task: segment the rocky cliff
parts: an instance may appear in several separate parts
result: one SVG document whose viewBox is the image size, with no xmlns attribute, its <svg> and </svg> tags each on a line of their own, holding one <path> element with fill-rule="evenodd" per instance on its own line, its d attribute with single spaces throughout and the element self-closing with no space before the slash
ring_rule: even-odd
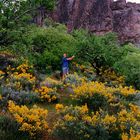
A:
<svg viewBox="0 0 140 140">
<path fill-rule="evenodd" d="M 66 24 L 68 28 L 68 32 L 76 28 L 84 28 L 89 30 L 90 31 L 100 35 L 109 32 L 114 31 L 118 34 L 119 38 L 122 43 L 127 42 L 133 42 L 139 44 L 140 44 L 140 4 L 132 3 L 127 3 L 126 0 L 120 0 L 116 1 L 110 0 L 58 0 L 57 3 L 56 9 L 53 14 L 52 16 L 55 21 Z"/>
</svg>

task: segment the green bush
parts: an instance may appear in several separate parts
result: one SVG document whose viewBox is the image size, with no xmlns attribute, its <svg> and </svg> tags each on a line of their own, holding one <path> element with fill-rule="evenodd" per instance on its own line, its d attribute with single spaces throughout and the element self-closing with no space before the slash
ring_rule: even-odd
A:
<svg viewBox="0 0 140 140">
<path fill-rule="evenodd" d="M 68 53 L 68 55 L 73 55 L 74 52 L 76 48 L 77 42 L 75 38 L 74 40 L 74 37 L 67 33 L 65 26 L 59 25 L 58 26 L 54 28 L 55 27 L 41 28 L 36 28 L 34 31 L 35 35 L 36 34 L 33 38 L 33 44 L 32 42 L 33 48 L 35 52 L 33 55 L 35 59 L 34 64 L 38 67 L 36 68 L 42 69 L 46 69 L 46 67 L 51 66 L 53 70 L 60 69 L 60 65 L 61 59 L 63 55 L 63 53 Z"/>
<path fill-rule="evenodd" d="M 103 125 L 99 124 L 93 125 L 94 124 L 90 122 L 89 123 L 88 118 L 91 119 L 89 115 L 88 117 L 88 110 L 86 106 L 81 106 L 83 107 L 78 106 L 74 107 L 72 106 L 68 106 L 70 107 L 66 107 L 59 112 L 60 117 L 57 122 L 53 130 L 53 134 L 62 140 L 107 140 L 109 139 L 109 135 L 108 131 Z"/>
<path fill-rule="evenodd" d="M 139 59 L 140 49 L 135 47 L 131 43 L 121 47 L 117 41 L 117 37 L 114 33 L 110 33 L 100 36 L 93 35 L 82 29 L 80 30 L 75 30 L 69 35 L 65 26 L 57 23 L 53 23 L 52 21 L 46 21 L 47 27 L 38 27 L 34 25 L 30 25 L 23 27 L 18 28 L 17 30 L 13 30 L 8 34 L 10 43 L 6 44 L 3 43 L 5 49 L 11 51 L 14 55 L 16 60 L 19 60 L 15 63 L 21 64 L 25 59 L 29 60 L 29 63 L 34 64 L 35 68 L 41 72 L 50 73 L 55 70 L 60 70 L 61 63 L 61 59 L 64 53 L 68 53 L 68 56 L 75 54 L 75 61 L 81 64 L 85 64 L 85 65 L 89 64 L 96 69 L 97 75 L 100 75 L 100 68 L 106 69 L 107 68 L 112 68 L 121 75 L 124 75 L 126 78 L 126 83 L 129 85 L 133 85 L 137 88 L 140 88 L 140 76 L 139 72 L 140 67 L 138 59 Z M 92 80 L 93 79 L 91 75 Z"/>
<path fill-rule="evenodd" d="M 140 61 L 137 60 L 140 60 L 140 52 L 139 54 L 135 53 L 131 53 L 127 55 L 121 60 L 122 61 L 116 62 L 114 66 L 117 71 L 122 74 L 126 77 L 126 83 L 129 85 L 133 85 L 138 89 L 140 89 Z"/>
<path fill-rule="evenodd" d="M 113 139 L 118 140 L 124 139 L 123 138 L 124 133 L 129 134 L 127 135 L 137 139 L 135 135 L 139 135 L 139 127 L 140 125 L 138 124 L 139 120 L 138 114 L 135 111 L 137 110 L 138 111 L 136 106 L 131 104 L 130 106 L 131 110 L 127 111 L 127 109 L 125 108 L 121 110 L 117 113 L 112 114 L 114 115 L 110 115 L 105 111 L 101 110 L 97 112 L 88 113 L 90 111 L 85 104 L 85 106 L 70 106 L 62 107 L 59 111 L 56 105 L 57 112 L 58 110 L 59 117 L 58 121 L 56 122 L 53 130 L 53 134 L 62 140 L 115 140 Z M 133 136 L 131 134 L 132 131 L 135 132 Z M 137 109 L 134 111 L 135 110 L 133 108 Z"/>
<path fill-rule="evenodd" d="M 22 132 L 18 131 L 19 127 L 19 126 L 16 121 L 11 118 L 10 116 L 6 115 L 0 115 L 0 139 L 3 140 L 10 140 L 8 139 L 13 140 L 20 140 L 18 139 L 23 140 L 29 140 L 29 138 L 28 134 L 26 134 Z"/>
<path fill-rule="evenodd" d="M 70 74 L 64 79 L 64 83 L 65 85 L 70 87 L 73 86 L 78 86 L 82 84 L 82 82 L 83 82 L 87 81 L 86 77 L 82 77 L 80 76 L 76 73 L 72 74 Z"/>
<path fill-rule="evenodd" d="M 90 35 L 84 31 L 80 30 L 82 31 L 77 31 L 73 32 L 73 36 L 77 39 L 79 44 L 78 45 L 76 53 L 78 59 L 76 60 L 82 63 L 90 63 L 96 70 L 97 75 L 101 75 L 100 73 L 100 69 L 103 68 L 103 69 L 110 68 L 114 69 L 117 72 L 121 75 L 124 75 L 126 80 L 125 81 L 127 85 L 133 85 L 138 89 L 140 89 L 140 61 L 138 61 L 140 58 L 140 49 L 135 47 L 133 44 L 128 44 L 124 46 L 120 46 L 117 41 L 117 36 L 113 33 L 109 33 L 105 35 L 101 36 Z"/>
<path fill-rule="evenodd" d="M 29 104 L 33 104 L 37 102 L 40 102 L 40 99 L 39 94 L 35 93 L 31 92 L 33 91 L 27 91 L 29 92 L 22 90 L 18 91 L 17 89 L 17 91 L 11 88 L 5 87 L 1 87 L 1 91 L 0 95 L 2 96 L 2 100 L 0 100 L 0 107 L 6 107 L 8 103 L 9 100 L 12 100 L 16 102 L 17 104 L 22 105 L 27 104 L 25 105 Z"/>
<path fill-rule="evenodd" d="M 120 50 L 118 46 L 116 35 L 112 33 L 109 33 L 103 36 L 98 36 L 92 35 L 87 38 L 89 39 L 85 39 L 85 40 L 78 49 L 77 55 L 79 59 L 85 62 L 89 62 L 92 66 L 96 68 L 98 74 L 99 72 L 99 68 L 104 67 L 112 67 L 115 62 L 120 60 L 121 58 L 121 54 Z"/>
<path fill-rule="evenodd" d="M 67 33 L 67 30 L 65 26 L 63 25 L 56 24 L 55 27 L 51 26 L 51 25 L 48 27 L 39 27 L 32 25 L 26 26 L 22 28 L 18 28 L 17 32 L 13 30 L 11 33 L 15 38 L 9 45 L 4 48 L 8 50 L 9 50 L 14 54 L 15 54 L 18 61 L 18 63 L 22 63 L 25 59 L 28 59 L 30 63 L 34 64 L 38 70 L 40 70 L 46 72 L 46 70 L 56 70 L 60 69 L 61 57 L 62 59 L 63 53 L 68 53 L 68 56 L 70 56 L 74 54 L 75 53 L 78 42 L 73 36 Z"/>
<path fill-rule="evenodd" d="M 32 43 L 33 34 L 32 30 L 37 27 L 36 26 L 30 25 L 31 26 L 19 27 L 21 28 L 14 29 L 8 33 L 7 33 L 10 39 L 9 40 L 7 39 L 8 40 L 6 44 L 3 44 L 6 46 L 1 46 L 0 50 L 1 52 L 4 51 L 11 52 L 16 60 L 17 60 L 17 65 L 21 64 L 22 63 L 26 60 L 29 60 L 29 62 L 33 62 L 33 58 L 32 53 L 33 52 Z"/>
<path fill-rule="evenodd" d="M 80 85 L 73 88 L 74 93 L 72 96 L 75 101 L 78 101 L 76 102 L 80 105 L 88 104 L 87 105 L 91 110 L 96 111 L 101 109 L 106 110 L 112 114 L 113 113 L 114 115 L 115 111 L 117 114 L 118 109 L 116 108 L 122 108 L 125 102 L 126 107 L 129 103 L 133 103 L 136 102 L 138 98 L 135 95 L 139 93 L 131 87 L 121 87 L 121 86 L 117 88 L 111 87 L 109 87 L 102 83 L 96 82 L 85 82 Z"/>
<path fill-rule="evenodd" d="M 140 61 L 137 60 L 140 60 L 140 49 L 135 47 L 133 44 L 128 44 L 126 45 L 121 48 L 120 48 L 122 55 L 122 57 L 120 61 L 115 62 L 114 66 L 113 66 L 116 71 L 122 75 L 124 75 L 126 80 L 125 80 L 127 85 L 132 85 L 136 87 L 134 88 L 140 89 Z"/>
</svg>

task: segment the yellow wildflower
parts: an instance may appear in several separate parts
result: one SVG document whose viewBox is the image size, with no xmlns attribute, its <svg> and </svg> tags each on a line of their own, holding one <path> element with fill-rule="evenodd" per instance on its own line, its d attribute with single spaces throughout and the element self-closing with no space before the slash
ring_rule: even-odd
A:
<svg viewBox="0 0 140 140">
<path fill-rule="evenodd" d="M 124 133 L 122 135 L 122 140 L 129 140 L 128 135 Z"/>
<path fill-rule="evenodd" d="M 116 121 L 116 117 L 112 116 L 110 116 L 107 114 L 103 120 L 102 120 L 104 124 L 110 125 L 111 124 L 115 123 Z"/>
<path fill-rule="evenodd" d="M 80 113 L 83 114 L 88 113 L 88 108 L 86 103 L 85 105 L 80 108 Z"/>
<path fill-rule="evenodd" d="M 46 119 L 48 112 L 47 110 L 39 108 L 40 107 L 34 106 L 32 107 L 34 108 L 29 109 L 28 107 L 24 105 L 25 106 L 21 106 L 15 105 L 13 101 L 9 101 L 8 109 L 15 119 L 21 126 L 19 129 L 21 131 L 25 131 L 30 132 L 28 133 L 32 136 L 34 135 L 39 131 L 43 131 L 48 128 L 48 123 L 47 125 Z"/>
<path fill-rule="evenodd" d="M 56 104 L 55 108 L 58 112 L 62 109 L 64 108 L 63 104 Z"/>
<path fill-rule="evenodd" d="M 2 100 L 2 96 L 0 94 L 0 100 Z"/>
<path fill-rule="evenodd" d="M 75 117 L 72 116 L 68 114 L 67 113 L 64 117 L 65 120 L 67 121 L 71 121 L 75 120 Z"/>
</svg>

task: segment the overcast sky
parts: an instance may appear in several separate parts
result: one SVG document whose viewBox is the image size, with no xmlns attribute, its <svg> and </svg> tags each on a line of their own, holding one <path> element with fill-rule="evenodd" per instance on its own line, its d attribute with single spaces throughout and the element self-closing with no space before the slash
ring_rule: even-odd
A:
<svg viewBox="0 0 140 140">
<path fill-rule="evenodd" d="M 135 2 L 140 3 L 140 0 L 126 0 L 129 2 Z"/>
</svg>

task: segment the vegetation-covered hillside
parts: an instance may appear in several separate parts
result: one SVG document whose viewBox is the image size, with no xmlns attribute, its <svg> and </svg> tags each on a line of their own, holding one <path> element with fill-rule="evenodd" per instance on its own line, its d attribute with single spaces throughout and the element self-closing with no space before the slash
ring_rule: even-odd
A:
<svg viewBox="0 0 140 140">
<path fill-rule="evenodd" d="M 74 30 L 70 33 L 67 32 L 67 28 L 63 25 L 55 22 L 45 16 L 41 19 L 43 12 L 39 13 L 45 8 L 49 11 L 54 7 L 55 2 L 51 0 L 39 0 L 27 1 L 4 0 L 0 2 L 0 89 L 0 140 L 29 140 L 33 139 L 50 140 L 132 140 L 140 140 L 140 91 L 140 49 L 129 43 L 122 45 L 119 44 L 116 34 L 110 33 L 100 36 L 94 35 L 83 29 L 78 30 Z M 70 63 L 70 73 L 63 81 L 60 76 L 61 70 L 61 60 L 64 53 L 70 56 L 75 55 L 75 57 Z"/>
</svg>

